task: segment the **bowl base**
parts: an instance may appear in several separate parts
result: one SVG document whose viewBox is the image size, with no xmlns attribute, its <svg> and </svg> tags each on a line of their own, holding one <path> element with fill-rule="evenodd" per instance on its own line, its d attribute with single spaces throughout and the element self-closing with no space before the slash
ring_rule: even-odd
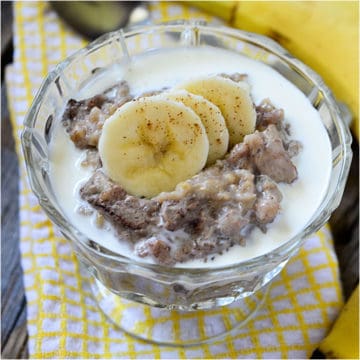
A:
<svg viewBox="0 0 360 360">
<path fill-rule="evenodd" d="M 250 320 L 263 304 L 268 292 L 268 286 L 261 289 L 251 295 L 236 301 L 229 305 L 206 310 L 184 311 L 155 307 L 128 300 L 115 294 L 102 285 L 98 280 L 94 279 L 91 283 L 92 291 L 99 307 L 109 320 L 126 333 L 138 339 L 159 345 L 188 347 L 221 340 L 233 333 L 243 326 Z"/>
</svg>

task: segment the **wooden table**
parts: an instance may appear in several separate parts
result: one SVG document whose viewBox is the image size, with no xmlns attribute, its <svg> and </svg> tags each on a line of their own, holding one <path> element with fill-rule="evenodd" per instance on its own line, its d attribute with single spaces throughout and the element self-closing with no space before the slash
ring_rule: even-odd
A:
<svg viewBox="0 0 360 360">
<path fill-rule="evenodd" d="M 11 3 L 1 2 L 1 56 L 2 60 L 1 71 L 1 162 L 1 220 L 2 224 L 1 231 L 1 305 L 1 343 L 2 349 L 1 358 L 28 358 L 28 335 L 26 325 L 26 302 L 23 283 L 23 273 L 20 264 L 19 235 L 19 207 L 18 200 L 19 190 L 18 185 L 19 179 L 18 162 L 7 105 L 4 77 L 4 69 L 6 64 L 12 62 L 13 47 L 12 42 L 12 14 Z"/>
<path fill-rule="evenodd" d="M 28 358 L 28 352 L 27 346 L 28 338 L 26 323 L 26 302 L 23 284 L 23 275 L 20 263 L 19 238 L 19 215 L 18 198 L 19 194 L 18 183 L 19 179 L 17 155 L 16 154 L 5 94 L 5 84 L 1 83 L 1 117 L 2 125 L 1 130 L 2 142 L 1 146 L 2 150 L 1 157 L 2 166 L 1 173 L 1 190 L 2 198 L 1 209 L 2 213 L 1 244 L 1 266 L 2 280 L 1 284 L 2 298 L 1 316 L 2 314 L 1 331 L 2 358 Z M 349 178 L 341 205 L 333 215 L 330 221 L 335 240 L 336 250 L 340 262 L 341 276 L 346 299 L 359 281 L 359 254 L 358 250 L 359 236 L 358 220 L 359 188 L 359 165 L 358 145 L 356 140 L 353 145 L 354 156 Z M 2 2 L 2 44 L 4 44 L 4 36 L 10 34 L 11 41 L 11 9 L 6 3 Z M 12 49 L 11 45 L 7 45 L 2 51 L 2 66 L 11 61 L 11 55 Z"/>
</svg>

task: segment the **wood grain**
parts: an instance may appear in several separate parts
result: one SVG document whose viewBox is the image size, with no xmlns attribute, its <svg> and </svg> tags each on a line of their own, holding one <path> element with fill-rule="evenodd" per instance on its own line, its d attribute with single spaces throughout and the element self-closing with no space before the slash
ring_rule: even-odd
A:
<svg viewBox="0 0 360 360">
<path fill-rule="evenodd" d="M 2 84 L 1 89 L 1 117 L 2 121 L 1 134 L 2 141 L 1 162 L 1 219 L 2 223 L 1 232 L 1 318 L 1 332 L 2 358 L 28 358 L 27 342 L 28 338 L 26 323 L 26 302 L 23 283 L 23 274 L 20 262 L 19 235 L 19 208 L 18 201 L 19 191 L 18 184 L 19 180 L 18 163 L 9 115 L 6 104 L 5 88 Z"/>
</svg>

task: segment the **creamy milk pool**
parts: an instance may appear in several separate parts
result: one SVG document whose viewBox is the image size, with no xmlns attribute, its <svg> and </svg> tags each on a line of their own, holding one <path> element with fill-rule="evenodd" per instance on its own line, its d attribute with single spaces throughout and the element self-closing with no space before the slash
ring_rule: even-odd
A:
<svg viewBox="0 0 360 360">
<path fill-rule="evenodd" d="M 81 91 L 73 96 L 77 101 L 100 93 L 118 81 L 125 80 L 129 83 L 131 94 L 137 95 L 145 92 L 173 86 L 180 82 L 197 76 L 224 73 L 231 74 L 237 72 L 247 74 L 253 100 L 258 105 L 264 98 L 269 98 L 275 107 L 284 109 L 285 121 L 291 124 L 291 138 L 302 142 L 302 151 L 292 160 L 298 171 L 298 179 L 292 184 L 279 183 L 278 186 L 283 195 L 280 212 L 274 222 L 268 226 L 266 234 L 255 228 L 246 239 L 246 247 L 236 245 L 222 255 L 216 255 L 210 266 L 221 266 L 249 259 L 266 253 L 278 247 L 300 231 L 308 222 L 320 204 L 327 190 L 331 169 L 331 152 L 330 143 L 325 129 L 318 114 L 306 97 L 292 84 L 271 68 L 261 63 L 229 51 L 208 47 L 184 48 L 153 52 L 132 59 L 129 64 L 114 66 L 91 80 Z M 53 135 L 50 151 L 50 176 L 55 194 L 60 205 L 71 223 L 92 240 L 115 252 L 144 261 L 151 260 L 136 258 L 127 242 L 121 242 L 116 236 L 114 231 L 98 228 L 90 218 L 78 213 L 77 208 L 85 203 L 78 194 L 79 188 L 91 176 L 91 170 L 80 165 L 84 157 L 84 152 L 76 148 L 59 121 Z M 210 267 L 201 258 L 176 265 L 183 267 Z"/>
</svg>

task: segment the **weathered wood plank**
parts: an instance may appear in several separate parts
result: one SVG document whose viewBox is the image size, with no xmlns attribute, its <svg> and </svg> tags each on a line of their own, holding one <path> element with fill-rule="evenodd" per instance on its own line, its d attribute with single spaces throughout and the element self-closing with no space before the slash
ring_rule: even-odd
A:
<svg viewBox="0 0 360 360">
<path fill-rule="evenodd" d="M 1 53 L 2 55 L 12 40 L 12 2 L 8 1 L 2 1 L 1 4 Z"/>
<path fill-rule="evenodd" d="M 1 219 L 2 223 L 1 232 L 1 272 L 2 276 L 1 287 L 1 332 L 2 358 L 28 358 L 27 339 L 26 310 L 26 302 L 23 283 L 23 273 L 20 264 L 19 233 L 19 215 L 18 196 L 19 192 L 18 187 L 19 178 L 18 169 L 18 162 L 12 134 L 12 129 L 6 104 L 5 86 L 1 86 L 1 101 L 2 105 L 1 114 L 2 123 L 1 130 L 2 145 L 1 160 Z"/>
<path fill-rule="evenodd" d="M 29 357 L 28 352 L 28 335 L 27 331 L 24 331 L 24 327 L 21 323 L 20 325 L 15 327 L 10 335 L 10 336 L 4 347 L 2 347 L 2 351 L 1 358 L 4 359 L 25 359 Z"/>
</svg>

